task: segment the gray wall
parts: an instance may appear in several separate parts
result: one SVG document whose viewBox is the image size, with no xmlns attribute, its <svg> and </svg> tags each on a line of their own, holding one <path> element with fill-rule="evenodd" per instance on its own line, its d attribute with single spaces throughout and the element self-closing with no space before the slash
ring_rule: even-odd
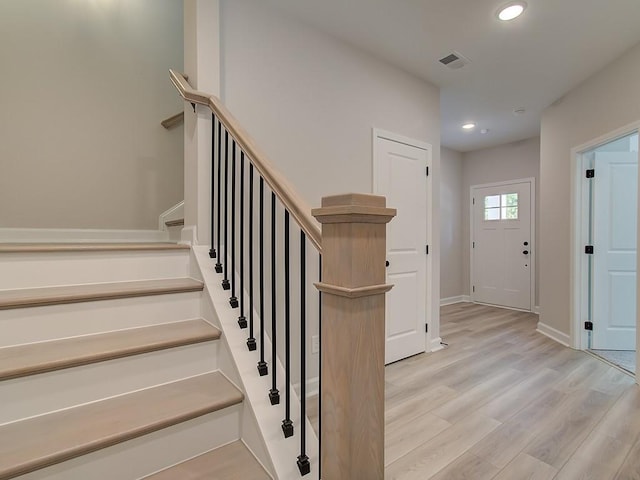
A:
<svg viewBox="0 0 640 480">
<path fill-rule="evenodd" d="M 540 288 L 541 322 L 566 334 L 570 334 L 571 263 L 570 250 L 572 220 L 571 215 L 571 165 L 576 160 L 571 157 L 572 149 L 631 123 L 640 121 L 640 45 L 638 45 L 581 84 L 544 111 L 541 124 L 540 205 L 541 209 L 540 226 Z"/>
<path fill-rule="evenodd" d="M 434 153 L 434 165 L 438 171 L 440 130 L 439 111 L 439 90 L 434 86 L 406 73 L 255 0 L 222 0 L 222 96 L 225 103 L 275 164 L 297 188 L 311 206 L 318 206 L 323 196 L 348 192 L 372 192 L 372 126 L 430 143 Z"/>
<path fill-rule="evenodd" d="M 162 120 L 182 110 L 183 106 L 168 79 L 168 68 L 182 69 L 183 59 L 182 1 L 172 0 L 142 0 L 78 1 L 23 0 L 0 2 L 0 17 L 2 73 L 0 81 L 0 160 L 0 227 L 143 229 L 157 228 L 158 214 L 183 199 L 183 144 L 181 127 L 169 132 L 159 125 Z"/>
<path fill-rule="evenodd" d="M 457 297 L 464 294 L 463 270 L 463 260 L 462 256 L 463 246 L 462 214 L 463 210 L 462 196 L 463 163 L 463 154 L 454 150 L 441 147 L 441 188 L 440 193 L 441 215 L 441 247 L 440 258 L 441 262 L 440 289 L 441 298 Z"/>
<path fill-rule="evenodd" d="M 470 294 L 470 186 L 527 178 L 536 178 L 536 226 L 539 218 L 539 177 L 540 139 L 536 137 L 529 139 L 471 152 L 462 153 L 446 148 L 441 148 L 442 181 L 441 188 L 441 298 L 455 297 Z M 536 293 L 539 288 L 539 275 L 536 275 Z M 538 270 L 539 256 L 536 256 L 536 271 Z M 533 305 L 538 306 L 538 295 Z"/>
<path fill-rule="evenodd" d="M 470 219 L 470 186 L 532 177 L 536 179 L 536 226 L 538 223 L 539 213 L 539 183 L 540 138 L 536 137 L 529 139 L 506 144 L 495 147 L 465 153 L 463 157 L 462 204 L 462 237 L 463 291 L 465 295 L 470 295 Z M 536 293 L 539 289 L 539 249 L 536 249 Z M 538 294 L 533 304 L 538 306 Z M 533 247 L 538 244 L 538 234 Z"/>
</svg>

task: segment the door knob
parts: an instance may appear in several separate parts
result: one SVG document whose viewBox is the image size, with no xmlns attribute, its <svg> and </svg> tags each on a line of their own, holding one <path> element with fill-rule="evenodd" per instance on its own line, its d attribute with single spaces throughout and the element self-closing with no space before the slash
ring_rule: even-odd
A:
<svg viewBox="0 0 640 480">
<path fill-rule="evenodd" d="M 522 253 L 526 255 L 530 252 L 528 250 L 524 250 Z"/>
<path fill-rule="evenodd" d="M 524 246 L 528 246 L 528 242 L 526 240 L 524 243 Z"/>
<path fill-rule="evenodd" d="M 388 260 L 385 262 L 385 266 L 388 267 L 390 264 Z"/>
</svg>

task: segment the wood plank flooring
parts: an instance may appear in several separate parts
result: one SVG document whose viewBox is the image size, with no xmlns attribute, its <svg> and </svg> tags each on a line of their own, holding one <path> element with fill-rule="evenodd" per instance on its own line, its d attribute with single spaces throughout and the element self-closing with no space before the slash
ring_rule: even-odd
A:
<svg viewBox="0 0 640 480">
<path fill-rule="evenodd" d="M 182 463 L 178 465 L 145 478 L 144 480 L 265 480 L 270 480 L 271 476 L 266 472 L 253 455 L 241 441 L 236 441 Z"/>
<path fill-rule="evenodd" d="M 590 355 L 564 347 L 536 332 L 537 315 L 464 303 L 443 307 L 441 311 L 441 336 L 448 345 L 443 351 L 412 357 L 386 367 L 386 394 L 385 479 L 479 480 L 568 479 L 621 480 L 640 479 L 640 389 L 630 376 Z"/>
<path fill-rule="evenodd" d="M 535 331 L 538 317 L 532 314 L 467 303 L 462 303 L 441 308 L 441 336 L 448 347 L 438 352 L 414 356 L 386 367 L 385 479 L 490 480 L 554 479 L 559 480 L 640 480 L 640 390 L 632 377 L 586 353 L 566 348 Z M 317 399 L 311 399 L 309 410 L 313 414 L 312 421 L 317 430 Z"/>
</svg>

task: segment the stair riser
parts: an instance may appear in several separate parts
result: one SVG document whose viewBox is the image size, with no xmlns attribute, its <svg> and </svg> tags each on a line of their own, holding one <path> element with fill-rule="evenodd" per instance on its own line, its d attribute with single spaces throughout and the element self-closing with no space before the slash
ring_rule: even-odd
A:
<svg viewBox="0 0 640 480">
<path fill-rule="evenodd" d="M 135 480 L 230 442 L 239 438 L 240 432 L 242 405 L 236 405 L 133 440 L 128 441 L 69 461 L 18 477 L 21 480 Z"/>
<path fill-rule="evenodd" d="M 169 349 L 40 374 L 0 382 L 0 397 L 2 401 L 0 412 L 0 424 L 7 423 L 21 419 L 98 400 L 213 371 L 218 369 L 217 361 L 219 342 L 213 341 Z"/>
<path fill-rule="evenodd" d="M 201 292 L 184 293 L 88 302 L 60 305 L 4 310 L 0 310 L 0 347 L 102 332 L 196 318 L 200 317 L 200 304 Z"/>
<path fill-rule="evenodd" d="M 170 250 L 172 251 L 122 252 L 87 252 L 15 254 L 3 254 L 0 258 L 0 270 L 4 273 L 0 278 L 0 290 L 7 289 L 30 288 L 45 286 L 78 284 L 179 277 L 188 276 L 189 258 L 189 250 Z"/>
</svg>

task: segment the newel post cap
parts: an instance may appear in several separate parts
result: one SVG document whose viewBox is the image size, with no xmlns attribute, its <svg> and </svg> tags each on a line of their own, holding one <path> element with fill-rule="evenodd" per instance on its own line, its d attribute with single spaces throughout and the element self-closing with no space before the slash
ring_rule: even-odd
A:
<svg viewBox="0 0 640 480">
<path fill-rule="evenodd" d="M 386 208 L 386 197 L 367 194 L 350 193 L 346 194 L 324 197 L 322 200 L 322 206 L 312 210 L 312 214 L 321 224 L 336 223 L 388 223 L 397 213 L 396 209 L 390 208 Z"/>
</svg>

